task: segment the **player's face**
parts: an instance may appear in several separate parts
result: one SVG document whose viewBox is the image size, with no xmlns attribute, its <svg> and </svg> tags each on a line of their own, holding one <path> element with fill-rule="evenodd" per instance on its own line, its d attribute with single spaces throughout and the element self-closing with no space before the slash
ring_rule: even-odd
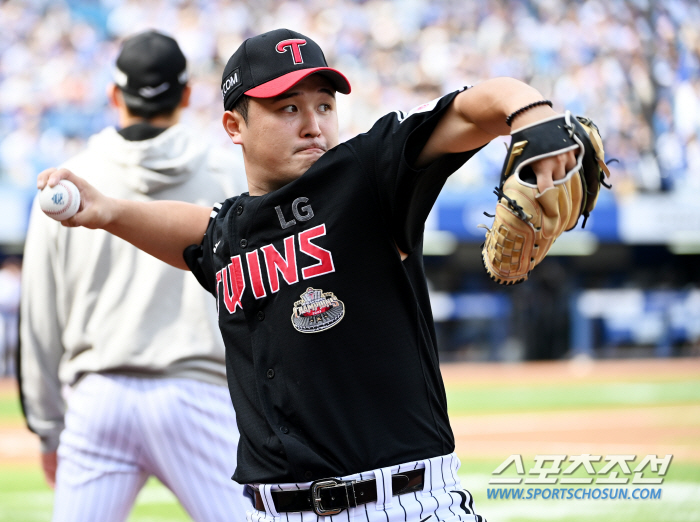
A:
<svg viewBox="0 0 700 522">
<path fill-rule="evenodd" d="M 317 74 L 308 77 L 284 93 L 274 98 L 250 98 L 247 124 L 240 125 L 240 143 L 243 149 L 249 186 L 251 195 L 266 193 L 281 187 L 301 176 L 328 150 L 338 144 L 338 126 L 335 93 L 330 81 Z"/>
</svg>

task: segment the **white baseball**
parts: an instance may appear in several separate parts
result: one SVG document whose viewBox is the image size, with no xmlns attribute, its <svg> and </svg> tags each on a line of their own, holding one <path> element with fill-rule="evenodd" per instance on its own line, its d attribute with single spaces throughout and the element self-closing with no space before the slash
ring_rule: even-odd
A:
<svg viewBox="0 0 700 522">
<path fill-rule="evenodd" d="M 40 207 L 44 213 L 53 219 L 60 221 L 68 219 L 77 213 L 80 205 L 80 194 L 78 188 L 71 182 L 67 180 L 61 180 L 57 185 L 52 188 L 47 185 L 40 193 L 39 198 Z"/>
</svg>

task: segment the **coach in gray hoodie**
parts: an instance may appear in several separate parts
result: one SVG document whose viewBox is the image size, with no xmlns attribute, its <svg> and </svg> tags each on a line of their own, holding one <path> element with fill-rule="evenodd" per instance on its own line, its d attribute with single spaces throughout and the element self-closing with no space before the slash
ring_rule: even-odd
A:
<svg viewBox="0 0 700 522">
<path fill-rule="evenodd" d="M 56 485 L 53 521 L 124 521 L 148 476 L 155 476 L 171 489 L 191 516 L 197 521 L 242 520 L 246 514 L 242 487 L 232 481 L 239 434 L 226 386 L 224 348 L 216 323 L 215 303 L 190 274 L 169 266 L 104 231 L 63 227 L 43 214 L 35 200 L 32 210 L 24 254 L 21 313 L 21 394 L 28 427 L 40 437 L 44 472 L 50 485 Z M 190 98 L 185 58 L 175 40 L 152 30 L 126 39 L 116 63 L 115 82 L 109 89 L 109 98 L 118 111 L 120 129 L 108 128 L 90 138 L 86 149 L 64 165 L 110 196 L 138 200 L 178 200 L 210 206 L 240 192 L 243 172 L 231 172 L 231 164 L 219 165 L 212 152 L 199 144 L 193 132 L 178 121 Z"/>
</svg>

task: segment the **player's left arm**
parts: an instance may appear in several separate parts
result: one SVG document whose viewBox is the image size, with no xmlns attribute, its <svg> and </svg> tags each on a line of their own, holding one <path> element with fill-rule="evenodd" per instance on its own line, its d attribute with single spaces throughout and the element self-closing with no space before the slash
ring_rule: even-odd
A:
<svg viewBox="0 0 700 522">
<path fill-rule="evenodd" d="M 540 92 L 528 85 L 512 78 L 495 78 L 484 82 L 458 94 L 435 128 L 416 161 L 415 167 L 420 168 L 427 166 L 444 154 L 464 152 L 483 146 L 498 136 L 508 135 L 514 130 L 559 114 L 547 105 L 540 105 L 523 112 L 514 119 L 510 128 L 506 123 L 506 118 L 519 109 L 544 98 Z M 537 184 L 540 192 L 553 185 L 553 180 L 564 178 L 566 172 L 576 165 L 574 150 L 564 154 L 543 159 L 532 165 L 537 177 Z"/>
</svg>

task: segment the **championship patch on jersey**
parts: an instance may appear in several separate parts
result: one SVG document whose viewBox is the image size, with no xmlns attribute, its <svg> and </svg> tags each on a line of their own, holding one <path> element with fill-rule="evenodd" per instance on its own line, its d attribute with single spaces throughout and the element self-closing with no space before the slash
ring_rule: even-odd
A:
<svg viewBox="0 0 700 522">
<path fill-rule="evenodd" d="M 328 329 L 336 325 L 344 317 L 345 311 L 344 303 L 337 298 L 332 292 L 324 292 L 320 289 L 316 289 L 309 287 L 304 293 L 299 296 L 302 298 L 294 303 L 293 312 L 291 318 L 294 328 L 301 333 L 317 333 Z"/>
</svg>

